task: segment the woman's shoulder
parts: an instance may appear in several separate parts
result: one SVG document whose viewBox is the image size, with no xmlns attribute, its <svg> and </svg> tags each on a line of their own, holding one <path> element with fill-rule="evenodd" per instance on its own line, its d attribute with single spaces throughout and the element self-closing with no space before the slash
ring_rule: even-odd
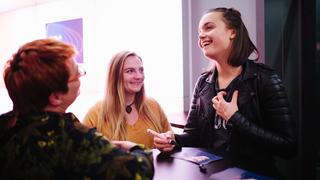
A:
<svg viewBox="0 0 320 180">
<path fill-rule="evenodd" d="M 7 124 L 13 120 L 15 116 L 13 111 L 9 111 L 11 112 L 7 112 L 0 115 L 0 125 L 1 127 L 5 127 Z"/>
<path fill-rule="evenodd" d="M 251 60 L 249 60 L 248 63 L 249 67 L 256 69 L 256 71 L 258 71 L 264 73 L 271 73 L 271 74 L 275 73 L 275 70 L 273 68 L 266 64 L 259 62 L 255 62 Z"/>
<path fill-rule="evenodd" d="M 7 112 L 2 114 L 0 114 L 0 119 L 5 119 L 12 118 L 14 116 L 14 112 L 12 111 Z"/>
<path fill-rule="evenodd" d="M 151 97 L 146 97 L 145 102 L 146 105 L 151 106 L 158 106 L 159 104 L 157 100 L 155 98 Z"/>
<path fill-rule="evenodd" d="M 260 82 L 262 82 L 265 86 L 266 87 L 270 87 L 271 84 L 278 84 L 282 82 L 282 81 L 276 71 L 276 70 L 269 66 L 263 63 L 252 62 L 251 61 L 249 65 L 250 69 L 254 69 L 253 70 L 253 71 L 251 70 L 251 73 L 256 74 L 259 76 Z"/>
<path fill-rule="evenodd" d="M 103 102 L 104 101 L 100 100 L 98 101 L 89 108 L 88 113 L 98 112 L 102 109 L 103 103 Z"/>
<path fill-rule="evenodd" d="M 160 111 L 158 110 L 162 111 L 162 106 L 160 104 L 155 98 L 151 97 L 147 97 L 145 101 L 145 105 L 153 109 L 153 110 Z"/>
<path fill-rule="evenodd" d="M 87 112 L 82 120 L 82 124 L 83 123 L 88 126 L 95 127 L 96 127 L 96 122 L 98 119 L 103 109 L 102 107 L 103 105 L 103 101 L 101 100 L 99 101 L 98 101 L 93 105 L 91 106 Z"/>
<path fill-rule="evenodd" d="M 212 81 L 213 71 L 206 71 L 202 73 L 201 74 L 198 78 L 197 80 L 194 89 L 195 87 L 195 91 L 199 91 L 198 92 L 202 90 L 207 83 L 211 83 Z"/>
<path fill-rule="evenodd" d="M 204 79 L 209 78 L 207 77 L 213 74 L 213 69 L 209 70 L 207 70 L 201 73 L 198 79 Z"/>
</svg>

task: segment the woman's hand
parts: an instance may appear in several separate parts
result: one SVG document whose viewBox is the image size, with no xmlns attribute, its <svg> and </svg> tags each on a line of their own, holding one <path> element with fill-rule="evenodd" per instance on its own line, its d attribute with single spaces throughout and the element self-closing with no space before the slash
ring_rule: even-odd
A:
<svg viewBox="0 0 320 180">
<path fill-rule="evenodd" d="M 238 90 L 234 91 L 232 97 L 231 102 L 226 102 L 223 97 L 225 94 L 226 96 L 226 92 L 224 91 L 219 92 L 212 100 L 213 104 L 213 108 L 215 108 L 217 114 L 221 117 L 227 122 L 233 114 L 237 111 L 238 111 L 237 101 L 238 97 Z"/>
<path fill-rule="evenodd" d="M 154 148 L 156 148 L 163 152 L 168 152 L 172 151 L 175 146 L 174 135 L 175 134 L 171 131 L 168 131 L 164 133 L 158 133 L 150 129 L 148 129 L 147 132 L 152 135 L 153 135 L 154 139 Z"/>
<path fill-rule="evenodd" d="M 129 141 L 112 141 L 113 144 L 119 148 L 124 150 L 127 151 L 136 145 L 137 145 L 136 143 Z"/>
</svg>

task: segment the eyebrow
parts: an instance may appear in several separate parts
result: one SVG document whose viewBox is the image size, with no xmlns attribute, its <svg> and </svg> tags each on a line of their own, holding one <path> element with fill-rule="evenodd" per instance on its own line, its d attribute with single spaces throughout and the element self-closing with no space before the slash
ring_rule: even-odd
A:
<svg viewBox="0 0 320 180">
<path fill-rule="evenodd" d="M 137 69 L 143 68 L 143 66 L 140 66 L 136 67 L 128 67 L 124 68 L 124 70 L 127 69 L 134 69 L 139 68 Z"/>
<path fill-rule="evenodd" d="M 134 69 L 134 67 L 126 67 L 128 68 L 123 68 L 124 70 L 129 69 Z"/>
<path fill-rule="evenodd" d="M 210 22 L 206 22 L 203 26 L 203 27 L 213 24 L 211 25 L 215 25 L 215 22 L 209 21 Z"/>
<path fill-rule="evenodd" d="M 200 25 L 200 29 L 199 27 L 198 30 L 202 29 L 207 26 L 213 24 L 211 25 L 215 25 L 215 23 L 210 21 L 208 22 L 207 22 L 201 26 Z"/>
<path fill-rule="evenodd" d="M 122 69 L 125 71 L 127 70 L 131 70 L 140 69 L 141 67 L 136 68 L 134 67 L 130 67 Z"/>
</svg>

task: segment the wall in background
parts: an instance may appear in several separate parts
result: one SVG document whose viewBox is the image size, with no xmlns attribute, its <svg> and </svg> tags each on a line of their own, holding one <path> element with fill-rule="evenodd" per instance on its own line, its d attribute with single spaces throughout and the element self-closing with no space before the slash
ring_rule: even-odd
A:
<svg viewBox="0 0 320 180">
<path fill-rule="evenodd" d="M 207 68 L 210 62 L 203 55 L 197 44 L 198 36 L 198 23 L 203 12 L 211 8 L 224 6 L 237 8 L 241 13 L 251 38 L 261 52 L 261 61 L 264 62 L 264 1 L 240 0 L 219 0 L 215 1 L 207 0 L 191 1 L 193 0 L 157 1 L 140 0 L 133 2 L 129 0 L 111 0 L 107 1 L 99 0 L 52 0 L 38 5 L 0 14 L 0 24 L 2 28 L 0 47 L 2 54 L 0 54 L 0 67 L 1 73 L 4 62 L 21 44 L 34 39 L 45 37 L 45 24 L 47 23 L 79 18 L 83 18 L 83 32 L 84 66 L 88 73 L 82 80 L 81 94 L 75 103 L 70 107 L 70 111 L 76 112 L 81 118 L 85 112 L 95 101 L 103 96 L 104 84 L 107 65 L 110 57 L 119 50 L 128 49 L 135 51 L 143 58 L 145 68 L 147 93 L 157 99 L 163 107 L 168 115 L 188 110 L 195 82 L 203 70 Z M 1 100 L 7 103 L 11 103 L 2 87 L 4 87 L 2 78 L 0 82 Z"/>
<path fill-rule="evenodd" d="M 1 29 L 0 40 L 0 71 L 3 72 L 3 67 L 6 61 L 22 44 L 35 39 L 46 37 L 46 33 L 45 24 L 53 22 L 63 21 L 73 19 L 82 18 L 83 22 L 83 50 L 84 62 L 82 65 L 87 71 L 87 75 L 81 79 L 81 94 L 74 103 L 68 110 L 75 113 L 80 119 L 84 116 L 89 107 L 93 105 L 97 100 L 102 98 L 104 93 L 106 72 L 109 60 L 114 53 L 125 49 L 135 51 L 142 57 L 145 69 L 145 84 L 147 94 L 157 99 L 168 115 L 183 111 L 182 44 L 182 33 L 181 0 L 166 0 L 158 1 L 140 0 L 136 1 L 124 0 L 54 0 L 10 11 L 0 14 L 0 25 Z M 10 110 L 12 105 L 5 89 L 3 78 L 0 79 L 0 97 L 1 101 L 0 112 L 4 112 Z"/>
</svg>

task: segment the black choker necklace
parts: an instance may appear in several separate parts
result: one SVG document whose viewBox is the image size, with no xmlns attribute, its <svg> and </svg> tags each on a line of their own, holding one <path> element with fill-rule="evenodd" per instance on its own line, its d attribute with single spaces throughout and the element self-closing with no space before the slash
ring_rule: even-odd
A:
<svg viewBox="0 0 320 180">
<path fill-rule="evenodd" d="M 134 103 L 134 100 L 132 103 L 126 106 L 126 111 L 129 115 L 131 113 L 132 109 L 131 105 L 135 104 Z"/>
</svg>

